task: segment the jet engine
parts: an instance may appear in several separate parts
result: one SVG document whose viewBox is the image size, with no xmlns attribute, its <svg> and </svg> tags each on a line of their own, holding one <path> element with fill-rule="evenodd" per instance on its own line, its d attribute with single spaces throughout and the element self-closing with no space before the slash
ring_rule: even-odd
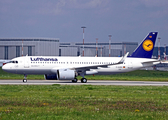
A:
<svg viewBox="0 0 168 120">
<path fill-rule="evenodd" d="M 45 79 L 48 80 L 71 80 L 75 78 L 76 77 L 75 72 L 74 70 L 65 69 L 62 69 L 54 71 L 57 73 L 55 74 L 45 74 Z"/>
<path fill-rule="evenodd" d="M 57 74 L 45 74 L 44 77 L 46 80 L 58 80 Z"/>
</svg>

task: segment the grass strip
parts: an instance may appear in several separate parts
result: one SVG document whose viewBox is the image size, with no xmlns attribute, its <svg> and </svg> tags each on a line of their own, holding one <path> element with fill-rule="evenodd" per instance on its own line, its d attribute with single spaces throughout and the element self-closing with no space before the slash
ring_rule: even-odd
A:
<svg viewBox="0 0 168 120">
<path fill-rule="evenodd" d="M 98 86 L 86 85 L 78 86 L 58 85 L 56 84 L 51 86 L 45 85 L 37 85 L 39 86 L 32 85 L 0 85 L 0 119 L 29 119 L 33 120 L 54 119 L 78 119 L 82 120 L 89 119 L 98 120 L 107 119 L 111 120 L 112 119 L 117 120 L 119 119 L 124 120 L 147 119 L 151 120 L 156 119 L 168 119 L 168 87 L 166 86 L 161 87 L 159 86 L 155 87 L 151 86 Z"/>
</svg>

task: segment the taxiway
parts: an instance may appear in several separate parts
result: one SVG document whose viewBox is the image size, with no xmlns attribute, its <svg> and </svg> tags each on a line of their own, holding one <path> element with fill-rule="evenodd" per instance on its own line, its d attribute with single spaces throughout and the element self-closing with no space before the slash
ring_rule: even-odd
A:
<svg viewBox="0 0 168 120">
<path fill-rule="evenodd" d="M 23 83 L 22 80 L 0 80 L 0 85 L 51 85 L 55 84 L 66 85 L 115 85 L 130 86 L 168 86 L 168 82 L 161 82 L 145 81 L 118 81 L 102 80 L 88 80 L 88 82 L 86 83 L 81 83 L 79 80 L 77 83 L 73 83 L 70 81 L 64 81 L 50 80 L 52 81 L 48 80 L 28 80 L 27 83 Z"/>
</svg>

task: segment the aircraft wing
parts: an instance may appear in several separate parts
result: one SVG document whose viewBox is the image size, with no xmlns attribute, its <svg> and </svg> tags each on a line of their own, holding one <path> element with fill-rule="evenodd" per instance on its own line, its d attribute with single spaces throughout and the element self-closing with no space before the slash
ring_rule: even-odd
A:
<svg viewBox="0 0 168 120">
<path fill-rule="evenodd" d="M 123 64 L 129 53 L 130 52 L 127 52 L 124 57 L 122 57 L 120 61 L 116 63 L 112 64 L 107 64 L 99 65 L 87 66 L 83 67 L 79 67 L 69 68 L 73 70 L 73 69 L 77 69 L 75 70 L 79 69 L 81 70 L 82 69 L 88 70 L 89 69 L 97 69 L 101 67 L 102 68 L 107 68 L 112 65 L 114 65 Z"/>
<path fill-rule="evenodd" d="M 50 71 L 54 71 L 54 72 L 59 69 L 67 69 L 80 71 L 78 70 L 83 71 L 84 71 L 92 69 L 104 68 L 108 68 L 109 66 L 114 65 L 123 64 L 129 53 L 129 51 L 126 55 L 125 53 L 125 56 L 121 58 L 121 60 L 116 63 L 112 64 L 108 64 L 98 65 L 92 65 L 80 67 L 81 66 L 77 67 L 73 67 L 69 68 L 61 67 L 54 68 Z"/>
</svg>

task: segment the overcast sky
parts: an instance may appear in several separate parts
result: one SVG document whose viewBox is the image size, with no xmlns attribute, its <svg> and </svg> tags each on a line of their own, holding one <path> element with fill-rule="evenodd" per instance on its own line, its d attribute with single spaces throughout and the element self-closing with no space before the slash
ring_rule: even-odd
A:
<svg viewBox="0 0 168 120">
<path fill-rule="evenodd" d="M 98 42 L 108 42 L 108 35 L 111 34 L 113 42 L 136 42 L 140 43 L 143 38 L 151 31 L 158 31 L 161 38 L 161 45 L 168 44 L 168 0 L 0 0 L 0 38 L 13 37 L 34 37 L 55 38 L 59 38 L 61 42 L 82 42 L 83 36 L 82 26 L 86 26 L 85 33 L 85 42 L 96 42 L 96 38 L 98 38 Z"/>
</svg>

